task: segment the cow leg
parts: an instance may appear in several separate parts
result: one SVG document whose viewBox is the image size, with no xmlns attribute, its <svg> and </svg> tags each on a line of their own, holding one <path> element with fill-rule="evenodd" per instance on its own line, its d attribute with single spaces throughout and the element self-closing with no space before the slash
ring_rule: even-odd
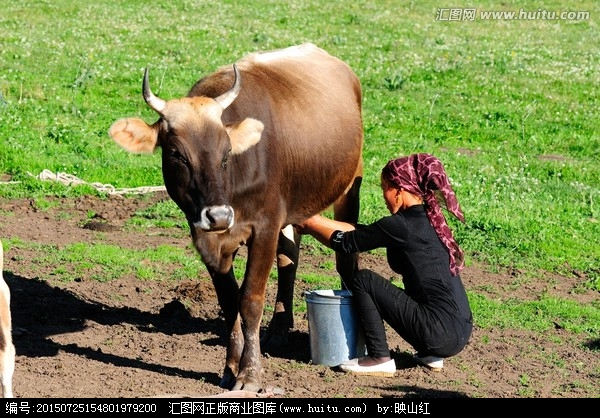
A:
<svg viewBox="0 0 600 418">
<path fill-rule="evenodd" d="M 277 263 L 278 281 L 277 292 L 274 310 L 273 317 L 261 341 L 261 348 L 263 353 L 280 354 L 283 350 L 288 341 L 288 332 L 294 326 L 293 317 L 293 306 L 294 286 L 295 282 L 299 256 L 300 240 L 301 235 L 297 234 L 292 226 L 290 225 L 281 230 L 279 234 L 277 250 Z"/>
<path fill-rule="evenodd" d="M 362 176 L 357 176 L 347 193 L 340 197 L 334 204 L 334 219 L 355 224 L 358 222 L 360 207 L 359 194 L 362 181 Z M 336 269 L 341 278 L 341 288 L 351 290 L 353 286 L 354 276 L 358 269 L 358 254 L 343 254 L 336 251 Z"/>
<path fill-rule="evenodd" d="M 226 389 L 232 389 L 239 371 L 239 365 L 243 350 L 244 342 L 239 312 L 239 287 L 232 268 L 227 274 L 219 274 L 209 269 L 209 271 L 217 296 L 219 304 L 225 319 L 227 341 L 226 348 L 226 361 L 223 375 L 219 386 Z"/>
<path fill-rule="evenodd" d="M 248 254 L 245 277 L 240 292 L 241 297 L 239 306 L 242 324 L 242 329 L 244 340 L 244 347 L 240 363 L 240 368 L 233 390 L 243 390 L 257 392 L 261 390 L 262 372 L 262 363 L 260 343 L 260 328 L 264 307 L 266 288 L 269 275 L 276 252 L 277 244 L 277 231 L 270 231 L 266 228 L 257 228 L 258 231 L 264 231 L 257 234 L 252 241 L 248 243 Z"/>
</svg>

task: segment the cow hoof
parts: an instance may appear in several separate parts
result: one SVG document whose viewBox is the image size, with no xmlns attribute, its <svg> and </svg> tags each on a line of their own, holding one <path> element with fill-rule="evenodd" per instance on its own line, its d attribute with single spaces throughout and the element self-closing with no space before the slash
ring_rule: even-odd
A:
<svg viewBox="0 0 600 418">
<path fill-rule="evenodd" d="M 233 375 L 233 374 L 229 372 L 225 372 L 220 382 L 219 387 L 223 389 L 232 390 L 234 387 L 236 383 L 236 379 Z"/>
<path fill-rule="evenodd" d="M 248 392 L 259 393 L 263 392 L 262 388 L 260 385 L 253 383 L 245 383 L 242 381 L 240 381 L 236 383 L 237 384 L 233 387 L 232 391 L 238 391 L 236 390 Z"/>
</svg>

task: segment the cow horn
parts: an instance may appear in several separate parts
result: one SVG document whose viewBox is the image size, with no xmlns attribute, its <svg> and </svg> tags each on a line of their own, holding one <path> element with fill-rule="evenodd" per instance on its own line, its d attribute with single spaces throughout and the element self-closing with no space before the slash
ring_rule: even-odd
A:
<svg viewBox="0 0 600 418">
<path fill-rule="evenodd" d="M 241 78 L 237 66 L 233 63 L 234 77 L 235 75 L 234 83 L 231 89 L 214 99 L 222 108 L 222 109 L 226 109 L 237 97 L 240 91 L 241 87 Z"/>
<path fill-rule="evenodd" d="M 150 107 L 161 115 L 164 110 L 166 106 L 166 102 L 153 94 L 149 86 L 148 75 L 148 68 L 146 68 L 144 73 L 143 86 L 143 96 L 145 101 Z"/>
</svg>

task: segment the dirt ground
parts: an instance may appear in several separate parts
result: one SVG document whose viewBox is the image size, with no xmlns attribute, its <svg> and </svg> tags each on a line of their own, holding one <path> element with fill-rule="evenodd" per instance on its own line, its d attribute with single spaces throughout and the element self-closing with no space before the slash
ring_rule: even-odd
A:
<svg viewBox="0 0 600 418">
<path fill-rule="evenodd" d="M 42 262 L 43 252 L 13 248 L 4 249 L 4 275 L 12 293 L 13 333 L 17 353 L 13 392 L 17 398 L 78 398 L 205 397 L 224 393 L 219 384 L 225 357 L 224 326 L 212 287 L 207 280 L 172 281 L 167 278 L 146 281 L 126 276 L 114 281 L 98 282 L 83 274 L 78 280 L 68 283 L 54 280 L 51 272 L 58 267 Z M 275 396 L 287 398 L 421 398 L 485 397 L 490 398 L 547 397 L 583 398 L 600 396 L 600 340 L 573 335 L 556 324 L 544 334 L 515 330 L 475 328 L 471 341 L 462 354 L 446 360 L 443 372 L 433 372 L 413 364 L 411 348 L 392 331 L 387 333 L 397 367 L 395 378 L 359 377 L 342 373 L 333 367 L 311 364 L 307 318 L 305 312 L 296 312 L 294 328 L 284 354 L 275 355 L 263 354 L 264 386 L 274 390 Z M 90 197 L 61 200 L 56 208 L 41 211 L 33 200 L 0 200 L 0 237 L 59 247 L 72 243 L 105 243 L 132 249 L 154 248 L 161 245 L 190 246 L 189 235 L 180 229 L 147 229 L 134 233 L 123 225 L 136 211 L 168 196 L 160 192 L 135 198 L 126 198 L 116 195 L 104 200 Z M 543 274 L 530 279 L 516 271 L 498 274 L 483 266 L 471 265 L 464 270 L 463 279 L 468 291 L 502 301 L 513 299 L 534 300 L 545 294 L 587 303 L 598 299 L 598 292 L 574 292 L 583 279 L 574 274 L 570 277 Z M 372 268 L 392 277 L 384 258 L 366 254 L 361 259 L 362 266 Z M 317 257 L 302 255 L 300 270 L 322 269 L 323 261 Z M 301 299 L 307 287 L 298 281 L 295 293 Z M 275 287 L 268 287 L 267 303 L 274 304 Z M 89 213 L 97 213 L 95 223 L 86 223 Z M 265 313 L 264 324 L 270 319 L 270 313 Z"/>
</svg>

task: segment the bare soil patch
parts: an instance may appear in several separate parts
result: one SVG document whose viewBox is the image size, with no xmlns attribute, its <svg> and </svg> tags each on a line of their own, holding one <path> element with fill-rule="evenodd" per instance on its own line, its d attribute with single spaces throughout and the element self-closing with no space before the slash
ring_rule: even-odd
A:
<svg viewBox="0 0 600 418">
<path fill-rule="evenodd" d="M 225 358 L 224 325 L 212 286 L 208 280 L 172 281 L 168 277 L 142 281 L 132 276 L 100 283 L 85 275 L 67 284 L 53 279 L 51 272 L 58 267 L 41 262 L 42 250 L 5 249 L 4 274 L 12 293 L 13 331 L 17 354 L 14 387 L 15 396 L 20 398 L 57 397 L 71 398 L 160 397 L 170 396 L 203 397 L 224 393 L 219 384 Z M 263 355 L 264 386 L 277 389 L 276 396 L 306 398 L 360 397 L 364 398 L 473 397 L 515 398 L 520 397 L 599 397 L 600 341 L 572 334 L 556 324 L 544 334 L 519 330 L 483 329 L 476 327 L 469 345 L 461 354 L 446 361 L 443 371 L 438 373 L 416 366 L 411 357 L 411 348 L 391 330 L 388 335 L 398 370 L 394 378 L 360 377 L 340 373 L 335 368 L 311 364 L 306 313 L 296 311 L 294 328 L 284 353 Z M 165 244 L 184 247 L 190 244 L 188 233 L 179 229 L 147 229 L 135 232 L 124 226 L 136 211 L 168 197 L 160 192 L 133 198 L 114 196 L 104 199 L 89 197 L 59 200 L 56 208 L 41 211 L 33 200 L 0 200 L 0 237 L 61 247 L 70 243 L 105 243 L 133 249 L 152 248 Z M 517 272 L 493 273 L 485 266 L 466 267 L 462 277 L 468 290 L 501 301 L 511 299 L 534 300 L 546 294 L 589 304 L 598 298 L 597 292 L 576 292 L 583 279 L 574 274 L 570 278 L 543 273 L 532 279 Z M 364 254 L 361 264 L 393 277 L 383 257 Z M 302 254 L 300 270 L 322 269 L 323 259 Z M 275 299 L 275 287 L 270 283 L 266 302 L 272 304 Z M 301 299 L 307 286 L 298 280 L 295 293 Z M 96 218 L 89 222 L 88 213 L 97 213 Z M 267 312 L 264 319 L 265 326 L 271 315 Z"/>
</svg>

